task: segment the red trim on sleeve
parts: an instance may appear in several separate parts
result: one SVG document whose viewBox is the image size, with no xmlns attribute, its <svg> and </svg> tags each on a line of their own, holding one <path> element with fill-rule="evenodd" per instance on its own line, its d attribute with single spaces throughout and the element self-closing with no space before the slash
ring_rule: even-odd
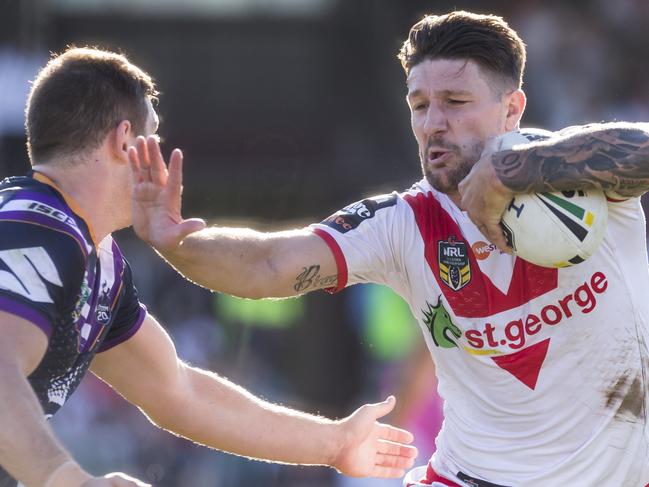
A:
<svg viewBox="0 0 649 487">
<path fill-rule="evenodd" d="M 325 291 L 331 294 L 337 293 L 346 287 L 348 280 L 348 269 L 344 255 L 337 241 L 327 232 L 319 228 L 312 228 L 313 233 L 323 239 L 330 249 L 334 257 L 336 263 L 338 274 L 337 287 L 333 288 L 333 287 L 325 289 Z"/>
</svg>

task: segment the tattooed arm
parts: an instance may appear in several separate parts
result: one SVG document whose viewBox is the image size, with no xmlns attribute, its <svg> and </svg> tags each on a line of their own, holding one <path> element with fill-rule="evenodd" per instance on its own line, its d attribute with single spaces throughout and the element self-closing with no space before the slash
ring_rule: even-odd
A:
<svg viewBox="0 0 649 487">
<path fill-rule="evenodd" d="M 212 227 L 192 234 L 184 239 L 178 247 L 158 250 L 169 263 L 191 281 L 210 289 L 246 298 L 288 297 L 327 287 L 335 287 L 337 280 L 337 269 L 333 255 L 322 239 L 306 229 L 269 233 L 262 233 L 247 229 Z"/>
<path fill-rule="evenodd" d="M 612 123 L 608 124 L 594 124 L 576 128 L 567 129 L 559 133 L 557 137 L 542 142 L 524 146 L 519 150 L 507 151 L 494 154 L 493 163 L 496 174 L 503 185 L 514 193 L 523 193 L 595 188 L 613 192 L 626 197 L 638 196 L 649 190 L 649 124 Z"/>
<path fill-rule="evenodd" d="M 546 141 L 522 145 L 511 151 L 493 152 L 488 144 L 480 159 L 473 167 L 470 173 L 458 186 L 461 199 L 460 204 L 485 237 L 504 251 L 508 249 L 500 224 L 501 216 L 515 193 L 524 193 L 598 188 L 625 197 L 638 196 L 649 190 L 649 124 L 611 123 L 568 128 Z"/>
</svg>

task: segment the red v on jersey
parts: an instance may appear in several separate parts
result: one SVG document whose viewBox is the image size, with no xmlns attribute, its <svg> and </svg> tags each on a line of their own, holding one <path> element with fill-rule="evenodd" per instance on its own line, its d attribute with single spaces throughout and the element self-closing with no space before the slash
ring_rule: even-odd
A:
<svg viewBox="0 0 649 487">
<path fill-rule="evenodd" d="M 550 341 L 550 337 L 538 343 L 517 352 L 508 355 L 493 357 L 491 358 L 498 366 L 512 374 L 531 389 L 535 388 L 541 368 L 546 357 Z"/>
<path fill-rule="evenodd" d="M 516 257 L 509 287 L 506 294 L 497 288 L 486 274 L 482 273 L 470 243 L 466 241 L 458 224 L 441 205 L 430 191 L 426 194 L 420 193 L 415 196 L 407 194 L 403 196 L 412 209 L 425 246 L 425 257 L 448 304 L 456 316 L 467 318 L 483 318 L 520 306 L 539 296 L 557 288 L 558 269 L 543 268 Z M 547 339 L 511 354 L 491 358 L 501 368 L 510 373 L 529 388 L 534 390 L 542 366 L 546 357 L 550 340 Z M 445 264 L 438 253 L 445 248 L 444 242 L 463 242 L 461 250 L 466 249 L 466 256 L 470 269 L 462 271 L 465 281 L 454 288 L 447 283 L 448 270 L 440 267 L 440 263 Z"/>
<path fill-rule="evenodd" d="M 415 196 L 408 194 L 404 195 L 404 199 L 411 206 L 425 246 L 425 257 L 450 307 L 457 317 L 476 318 L 487 317 L 522 305 L 537 297 L 555 289 L 557 285 L 557 269 L 544 268 L 527 262 L 519 258 L 515 260 L 512 277 L 507 294 L 500 291 L 480 269 L 470 244 L 464 240 L 463 234 L 457 223 L 441 206 L 438 200 L 430 193 L 420 193 Z M 447 242 L 450 238 L 463 243 L 467 251 L 470 269 L 469 280 L 456 290 L 452 289 L 442 277 L 440 267 L 439 242 Z"/>
</svg>

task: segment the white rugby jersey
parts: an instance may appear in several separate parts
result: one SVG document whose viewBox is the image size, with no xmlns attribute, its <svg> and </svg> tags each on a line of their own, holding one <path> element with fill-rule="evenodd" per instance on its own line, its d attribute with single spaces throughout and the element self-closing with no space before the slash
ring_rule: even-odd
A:
<svg viewBox="0 0 649 487">
<path fill-rule="evenodd" d="M 649 277 L 645 236 L 645 220 L 639 198 L 610 202 L 606 238 L 596 253 L 580 265 L 559 269 L 542 268 L 498 251 L 452 201 L 423 180 L 404 193 L 373 197 L 351 205 L 311 228 L 329 244 L 338 265 L 338 289 L 355 283 L 372 282 L 388 285 L 406 300 L 419 324 L 436 366 L 445 419 L 431 463 L 435 471 L 463 485 L 461 479 L 482 479 L 495 485 L 519 487 L 644 486 L 649 483 L 649 429 L 646 423 L 649 323 Z"/>
</svg>

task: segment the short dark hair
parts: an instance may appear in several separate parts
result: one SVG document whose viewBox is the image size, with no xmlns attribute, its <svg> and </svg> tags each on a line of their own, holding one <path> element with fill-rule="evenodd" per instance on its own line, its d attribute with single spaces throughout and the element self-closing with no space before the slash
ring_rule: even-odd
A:
<svg viewBox="0 0 649 487">
<path fill-rule="evenodd" d="M 46 161 L 54 156 L 72 155 L 80 151 L 99 147 L 109 131 L 123 120 L 129 120 L 135 133 L 143 133 L 148 113 L 146 99 L 154 100 L 157 93 L 152 77 L 130 62 L 124 55 L 95 48 L 82 48 L 70 47 L 60 55 L 54 55 L 47 64 L 38 74 L 33 84 L 26 107 L 26 117 L 27 147 L 32 164 Z"/>
<path fill-rule="evenodd" d="M 408 38 L 403 44 L 398 56 L 407 75 L 414 66 L 427 59 L 461 59 L 472 60 L 484 69 L 500 77 L 514 88 L 521 88 L 526 58 L 525 45 L 519 36 L 501 17 L 493 15 L 484 15 L 463 11 L 456 11 L 441 15 L 428 15 L 411 27 Z"/>
</svg>

